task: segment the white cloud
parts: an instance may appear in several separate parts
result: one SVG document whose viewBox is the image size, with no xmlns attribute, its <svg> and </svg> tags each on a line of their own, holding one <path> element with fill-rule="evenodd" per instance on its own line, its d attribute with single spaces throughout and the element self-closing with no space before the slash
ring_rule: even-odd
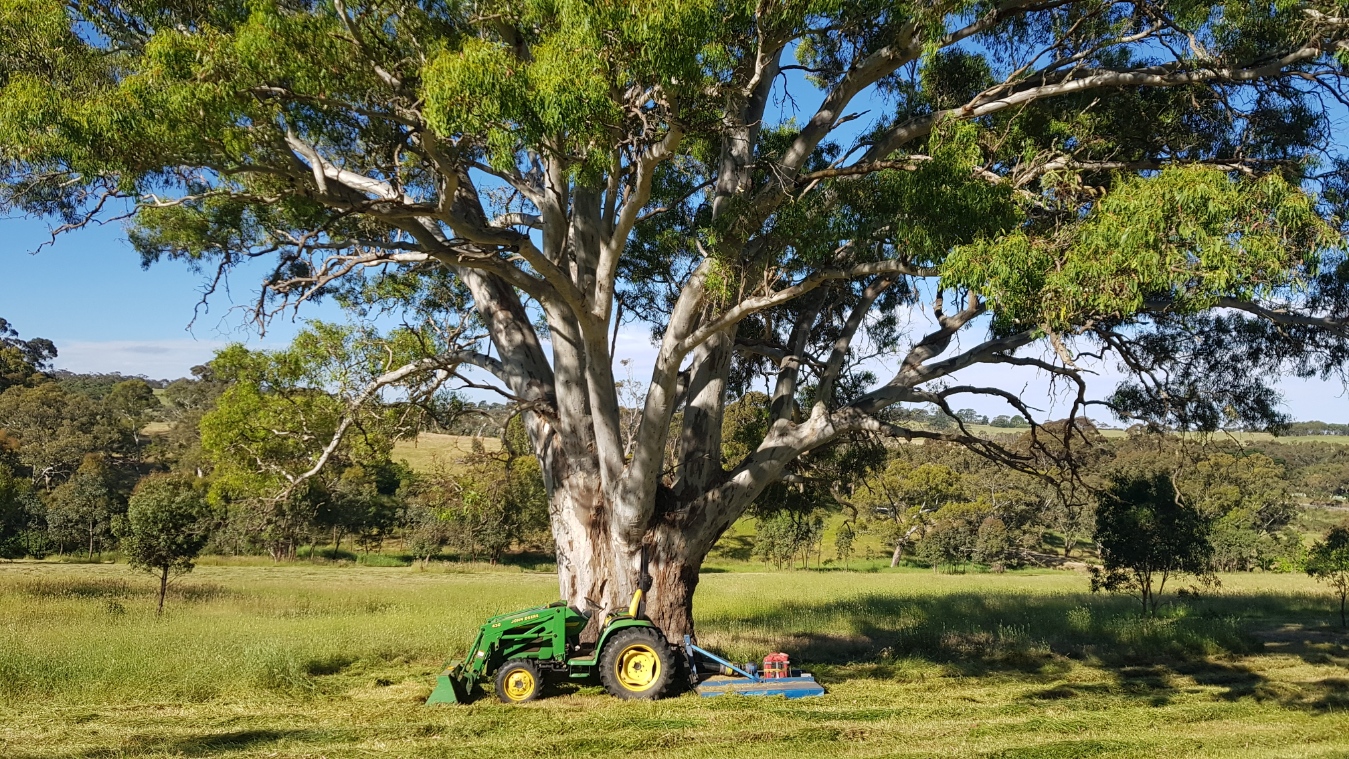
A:
<svg viewBox="0 0 1349 759">
<path fill-rule="evenodd" d="M 128 375 L 142 375 L 155 379 L 172 379 L 190 375 L 190 367 L 208 362 L 217 350 L 227 345 L 226 341 L 196 340 L 188 339 L 95 341 L 57 341 L 59 353 L 55 368 L 84 373 L 106 373 L 117 372 Z"/>
</svg>

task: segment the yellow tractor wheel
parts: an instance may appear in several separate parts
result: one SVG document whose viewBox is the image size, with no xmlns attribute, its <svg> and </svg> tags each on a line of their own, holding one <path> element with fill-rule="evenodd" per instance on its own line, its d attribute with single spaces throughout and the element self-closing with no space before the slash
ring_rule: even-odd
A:
<svg viewBox="0 0 1349 759">
<path fill-rule="evenodd" d="M 665 696 L 676 679 L 676 664 L 674 652 L 661 634 L 650 628 L 634 628 L 618 632 L 605 643 L 600 662 L 601 679 L 607 691 L 617 697 L 627 699 L 655 699 Z"/>
<path fill-rule="evenodd" d="M 495 691 L 501 702 L 519 704 L 537 699 L 541 693 L 543 682 L 540 670 L 533 662 L 526 660 L 513 660 L 506 663 L 497 671 Z"/>
</svg>

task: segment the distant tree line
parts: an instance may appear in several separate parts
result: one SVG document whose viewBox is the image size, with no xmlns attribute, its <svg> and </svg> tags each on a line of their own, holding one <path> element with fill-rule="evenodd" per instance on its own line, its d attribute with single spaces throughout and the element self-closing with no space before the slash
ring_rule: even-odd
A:
<svg viewBox="0 0 1349 759">
<path fill-rule="evenodd" d="M 134 546 L 128 511 L 138 490 L 199 493 L 202 551 L 220 554 L 263 554 L 279 560 L 376 552 L 390 545 L 422 563 L 443 555 L 495 563 L 513 551 L 552 552 L 543 478 L 516 410 L 504 403 L 471 402 L 433 386 L 350 413 L 359 378 L 389 358 L 357 328 L 312 324 L 284 351 L 254 351 L 232 345 L 186 378 L 169 381 L 110 374 L 83 375 L 51 369 L 58 350 L 48 339 L 25 339 L 0 319 L 0 557 L 76 555 L 88 558 Z M 1071 429 L 1052 423 L 1032 430 L 1023 418 L 914 407 L 900 413 L 929 426 L 989 425 L 1006 429 L 1000 444 L 1024 457 L 1027 471 L 1011 470 L 956 444 L 883 444 L 861 433 L 840 439 L 792 463 L 787 476 L 767 489 L 750 510 L 757 528 L 751 555 L 780 569 L 851 561 L 861 535 L 881 539 L 893 564 L 911 562 L 948 571 L 978 566 L 996 570 L 1107 554 L 1099 515 L 1119 483 L 1165 479 L 1203 527 L 1206 567 L 1222 571 L 1292 569 L 1303 565 L 1306 553 L 1296 527 L 1302 505 L 1334 504 L 1349 495 L 1349 448 L 1334 443 L 1264 441 L 1242 445 L 1220 438 L 1205 442 L 1139 429 L 1111 438 L 1081 419 Z M 728 406 L 722 429 L 722 459 L 732 467 L 750 455 L 771 419 L 769 395 L 750 391 Z M 415 472 L 393 456 L 394 442 L 429 432 L 473 437 L 472 449 Z M 1044 443 L 1067 436 L 1075 440 L 1069 454 Z M 144 502 L 180 503 L 181 499 L 146 495 Z M 1315 421 L 1306 430 L 1339 428 Z"/>
<path fill-rule="evenodd" d="M 1271 440 L 1241 444 L 1229 439 L 1196 440 L 1138 428 L 1118 437 L 1106 437 L 1089 423 L 1079 420 L 1071 433 L 1074 443 L 1068 452 L 1044 445 L 1065 435 L 1061 422 L 1039 428 L 1041 462 L 1036 463 L 1030 430 L 1008 434 L 1003 445 L 1032 461 L 1031 471 L 1016 471 L 955 445 L 932 442 L 881 447 L 853 440 L 848 455 L 823 450 L 812 455 L 817 466 L 788 480 L 782 491 L 756 505 L 759 557 L 782 567 L 791 564 L 783 557 L 820 552 L 821 531 L 806 529 L 823 515 L 843 514 L 837 558 L 850 557 L 857 535 L 871 533 L 892 551 L 891 566 L 909 561 L 949 571 L 977 565 L 995 570 L 1082 558 L 1085 550 L 1097 561 L 1109 552 L 1102 547 L 1101 503 L 1119 488 L 1162 477 L 1202 528 L 1204 566 L 1211 571 L 1290 571 L 1304 566 L 1305 549 L 1298 523 L 1304 508 L 1335 504 L 1349 484 L 1349 450 L 1337 444 Z"/>
<path fill-rule="evenodd" d="M 343 402 L 321 384 L 337 376 L 318 357 L 343 343 L 340 334 L 316 328 L 302 336 L 290 351 L 269 352 L 230 347 L 186 378 L 168 381 L 111 374 L 79 374 L 51 369 L 57 348 L 47 339 L 25 339 L 0 319 L 0 558 L 73 554 L 91 559 L 116 548 L 159 573 L 164 584 L 191 561 L 163 559 L 172 552 L 146 537 L 147 525 L 176 523 L 187 512 L 196 520 L 190 532 L 208 554 L 266 554 L 278 560 L 377 551 L 391 539 L 424 562 L 446 550 L 462 558 L 494 562 L 511 550 L 551 551 L 545 495 L 536 460 L 528 455 L 519 422 L 502 403 L 470 402 L 451 396 L 415 403 L 404 400 L 384 404 L 378 418 L 364 419 L 330 452 L 319 476 L 295 480 L 325 448 L 342 416 Z M 471 452 L 417 474 L 391 457 L 394 440 L 425 432 L 478 435 Z M 503 440 L 500 450 L 490 451 L 480 442 L 483 434 Z M 202 508 L 190 507 L 179 493 L 198 493 Z"/>
<path fill-rule="evenodd" d="M 1286 434 L 1300 436 L 1312 436 L 1316 435 L 1335 436 L 1349 435 L 1349 424 L 1336 424 L 1317 421 L 1308 421 L 1304 422 L 1293 422 L 1288 425 Z"/>
</svg>

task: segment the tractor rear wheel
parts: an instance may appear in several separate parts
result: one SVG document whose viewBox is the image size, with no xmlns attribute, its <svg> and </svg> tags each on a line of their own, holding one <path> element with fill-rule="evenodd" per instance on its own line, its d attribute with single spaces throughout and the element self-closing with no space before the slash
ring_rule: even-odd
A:
<svg viewBox="0 0 1349 759">
<path fill-rule="evenodd" d="M 672 648 L 659 632 L 651 628 L 631 628 L 617 633 L 605 643 L 600 662 L 601 681 L 609 693 L 619 698 L 652 700 L 666 696 L 677 678 L 678 665 Z"/>
<path fill-rule="evenodd" d="M 529 660 L 511 660 L 502 665 L 498 671 L 495 682 L 495 691 L 500 701 L 515 704 L 536 700 L 542 691 L 543 681 L 541 671 L 535 663 Z"/>
</svg>

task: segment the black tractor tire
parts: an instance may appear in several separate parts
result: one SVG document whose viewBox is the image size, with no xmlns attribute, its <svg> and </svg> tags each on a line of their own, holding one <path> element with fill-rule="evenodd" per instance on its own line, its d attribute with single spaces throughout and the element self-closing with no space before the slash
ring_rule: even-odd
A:
<svg viewBox="0 0 1349 759">
<path fill-rule="evenodd" d="M 606 641 L 599 661 L 601 682 L 611 695 L 626 700 L 655 700 L 671 694 L 682 673 L 675 651 L 662 634 L 652 628 L 638 627 L 619 631 Z"/>
<path fill-rule="evenodd" d="M 495 692 L 501 702 L 511 704 L 520 704 L 538 699 L 543 690 L 544 682 L 540 668 L 531 660 L 518 659 L 506 662 L 499 668 L 495 680 Z"/>
</svg>

